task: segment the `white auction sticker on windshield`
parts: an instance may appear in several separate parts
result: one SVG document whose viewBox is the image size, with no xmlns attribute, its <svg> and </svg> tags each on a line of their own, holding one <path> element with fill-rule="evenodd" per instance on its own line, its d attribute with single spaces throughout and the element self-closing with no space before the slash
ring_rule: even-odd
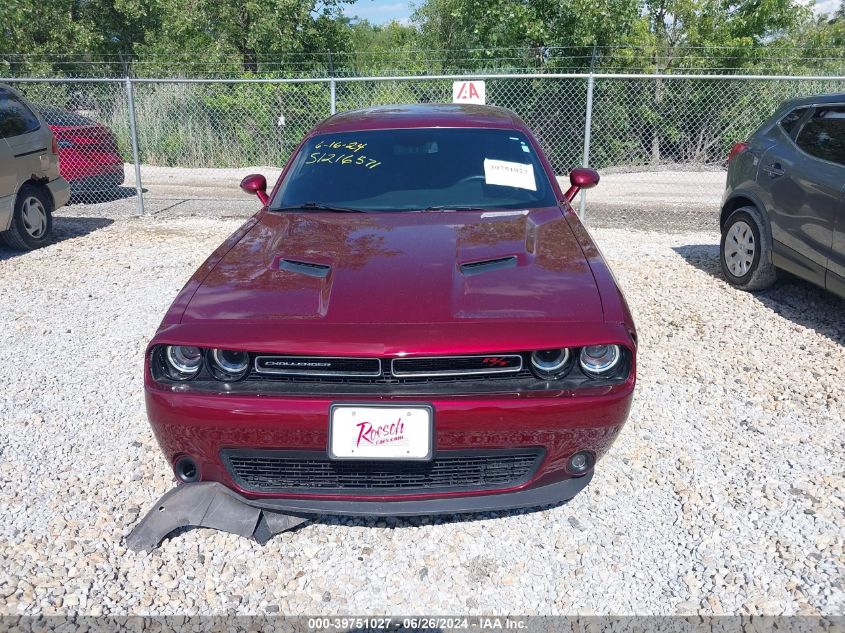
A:
<svg viewBox="0 0 845 633">
<path fill-rule="evenodd" d="M 507 161 L 491 159 L 485 159 L 484 164 L 485 180 L 487 185 L 494 185 L 507 186 L 534 191 L 536 191 L 536 184 L 534 174 L 533 165 Z"/>
</svg>

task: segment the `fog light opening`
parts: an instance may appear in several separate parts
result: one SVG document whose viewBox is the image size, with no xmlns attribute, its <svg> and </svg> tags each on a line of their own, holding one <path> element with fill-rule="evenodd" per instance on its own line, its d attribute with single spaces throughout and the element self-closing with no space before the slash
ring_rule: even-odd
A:
<svg viewBox="0 0 845 633">
<path fill-rule="evenodd" d="M 178 480 L 185 483 L 191 483 L 199 480 L 200 474 L 198 465 L 190 456 L 183 456 L 178 459 L 174 465 L 174 473 Z"/>
<path fill-rule="evenodd" d="M 567 470 L 572 474 L 577 476 L 582 475 L 589 471 L 594 465 L 595 459 L 592 453 L 588 451 L 580 451 L 573 454 L 569 459 L 567 463 Z"/>
</svg>

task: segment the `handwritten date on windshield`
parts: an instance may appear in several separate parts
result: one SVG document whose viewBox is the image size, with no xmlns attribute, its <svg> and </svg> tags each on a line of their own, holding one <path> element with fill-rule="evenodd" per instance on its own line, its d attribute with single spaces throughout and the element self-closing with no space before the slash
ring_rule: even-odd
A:
<svg viewBox="0 0 845 633">
<path fill-rule="evenodd" d="M 341 141 L 328 141 L 322 140 L 315 144 L 314 149 L 317 150 L 322 148 L 331 149 L 346 149 L 352 152 L 357 152 L 366 147 L 367 143 L 363 143 L 356 141 L 345 142 Z"/>
</svg>

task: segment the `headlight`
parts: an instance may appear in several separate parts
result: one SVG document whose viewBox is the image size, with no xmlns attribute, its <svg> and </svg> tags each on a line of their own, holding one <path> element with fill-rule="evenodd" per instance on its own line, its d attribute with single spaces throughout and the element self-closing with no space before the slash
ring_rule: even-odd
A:
<svg viewBox="0 0 845 633">
<path fill-rule="evenodd" d="M 542 379 L 556 379 L 561 377 L 567 373 L 570 368 L 570 362 L 571 354 L 568 348 L 541 350 L 532 352 L 530 359 L 531 365 L 535 374 Z"/>
<path fill-rule="evenodd" d="M 165 353 L 166 364 L 171 378 L 178 380 L 187 380 L 193 377 L 199 372 L 202 362 L 202 352 L 200 348 L 192 346 L 166 346 Z"/>
<path fill-rule="evenodd" d="M 227 381 L 240 379 L 245 375 L 248 369 L 250 359 L 248 353 L 243 351 L 225 350 L 215 349 L 211 351 L 212 367 L 212 371 L 217 379 Z"/>
<path fill-rule="evenodd" d="M 583 347 L 580 353 L 579 363 L 582 370 L 589 376 L 597 378 L 605 376 L 612 372 L 618 365 L 622 357 L 620 348 L 616 345 L 596 345 Z"/>
</svg>

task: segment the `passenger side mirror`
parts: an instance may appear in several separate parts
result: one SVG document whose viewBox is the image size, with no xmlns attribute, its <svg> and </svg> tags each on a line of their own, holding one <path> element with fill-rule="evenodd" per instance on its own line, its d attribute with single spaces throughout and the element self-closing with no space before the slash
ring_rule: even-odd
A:
<svg viewBox="0 0 845 633">
<path fill-rule="evenodd" d="M 245 177 L 240 184 L 240 188 L 245 192 L 249 194 L 253 194 L 258 197 L 262 204 L 266 205 L 270 201 L 266 191 L 267 187 L 266 179 L 263 175 L 257 174 L 253 174 Z"/>
<path fill-rule="evenodd" d="M 588 189 L 594 187 L 599 183 L 600 177 L 597 171 L 589 168 L 578 167 L 571 170 L 570 175 L 570 188 L 566 191 L 565 196 L 567 202 L 571 202 L 581 189 Z"/>
</svg>

